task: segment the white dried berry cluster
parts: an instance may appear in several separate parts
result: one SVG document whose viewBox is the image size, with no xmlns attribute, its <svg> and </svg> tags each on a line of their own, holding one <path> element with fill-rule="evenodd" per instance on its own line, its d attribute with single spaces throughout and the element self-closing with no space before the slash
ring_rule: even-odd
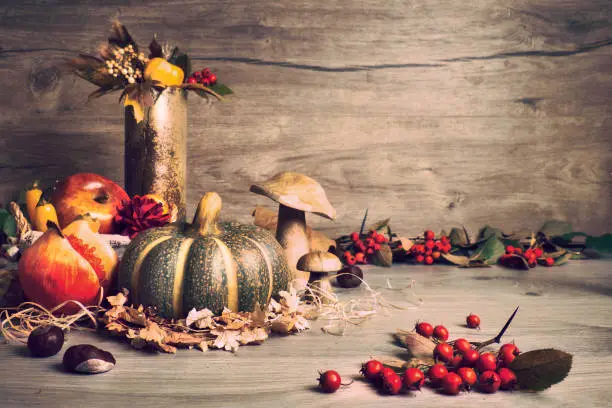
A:
<svg viewBox="0 0 612 408">
<path fill-rule="evenodd" d="M 114 58 L 105 61 L 108 73 L 112 75 L 115 78 L 123 78 L 130 84 L 142 81 L 143 73 L 141 68 L 145 66 L 149 59 L 141 52 L 137 54 L 132 44 L 122 48 L 115 48 L 112 52 Z"/>
</svg>

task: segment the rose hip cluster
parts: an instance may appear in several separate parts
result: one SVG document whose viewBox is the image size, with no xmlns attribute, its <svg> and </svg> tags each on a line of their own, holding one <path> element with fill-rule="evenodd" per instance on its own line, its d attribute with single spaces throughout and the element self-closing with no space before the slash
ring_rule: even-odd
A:
<svg viewBox="0 0 612 408">
<path fill-rule="evenodd" d="M 444 326 L 433 326 L 426 322 L 420 322 L 415 325 L 416 332 L 425 337 L 434 339 L 437 343 L 432 354 L 436 363 L 426 368 L 425 381 L 430 387 L 435 388 L 448 395 L 456 395 L 461 391 L 468 391 L 474 388 L 483 393 L 493 393 L 499 390 L 514 390 L 517 385 L 517 377 L 509 366 L 519 353 L 519 350 L 515 344 L 509 343 L 502 345 L 496 354 L 489 352 L 480 353 L 467 339 L 460 338 L 450 342 L 445 342 L 448 338 L 448 332 Z M 439 329 L 437 335 L 435 329 Z"/>
<path fill-rule="evenodd" d="M 205 68 L 204 70 L 198 71 L 193 72 L 187 80 L 187 83 L 192 84 L 201 84 L 205 86 L 212 86 L 216 84 L 217 80 L 217 76 L 211 72 L 209 68 Z"/>
<path fill-rule="evenodd" d="M 540 259 L 542 265 L 549 266 L 553 266 L 555 262 L 553 258 L 551 257 L 542 258 L 543 254 L 543 250 L 538 247 L 533 248 L 529 248 L 524 251 L 519 247 L 515 247 L 511 245 L 507 245 L 505 249 L 506 253 L 500 258 L 499 262 L 503 264 L 510 258 L 514 255 L 523 257 L 531 268 L 535 267 Z"/>
<path fill-rule="evenodd" d="M 349 250 L 345 251 L 343 254 L 343 259 L 345 263 L 349 265 L 362 264 L 368 264 L 368 257 L 372 256 L 375 252 L 380 250 L 381 245 L 389 242 L 388 238 L 382 234 L 374 230 L 372 230 L 364 237 L 357 232 L 351 233 L 351 239 L 354 252 Z"/>
<path fill-rule="evenodd" d="M 407 252 L 414 257 L 415 262 L 430 265 L 440 258 L 442 253 L 443 254 L 449 253 L 452 247 L 448 236 L 441 236 L 439 240 L 435 239 L 434 231 L 428 230 L 424 232 L 424 242 L 412 246 Z"/>
</svg>

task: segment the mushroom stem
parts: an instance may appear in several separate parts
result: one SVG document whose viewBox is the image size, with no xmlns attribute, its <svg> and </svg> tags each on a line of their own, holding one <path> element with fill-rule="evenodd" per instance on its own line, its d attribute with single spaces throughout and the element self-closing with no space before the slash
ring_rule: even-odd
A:
<svg viewBox="0 0 612 408">
<path fill-rule="evenodd" d="M 323 273 L 319 272 L 310 272 L 310 276 L 308 284 L 314 291 L 315 295 L 321 292 L 330 293 L 333 291 L 329 279 L 324 279 L 328 276 L 327 272 Z M 328 300 L 326 296 L 321 298 L 322 303 L 327 303 Z"/>
<path fill-rule="evenodd" d="M 306 223 L 304 211 L 294 209 L 290 207 L 280 204 L 278 218 L 276 238 L 284 249 L 286 257 L 294 278 L 302 279 L 308 281 L 310 273 L 297 270 L 297 263 L 301 256 L 311 251 L 306 231 Z"/>
</svg>

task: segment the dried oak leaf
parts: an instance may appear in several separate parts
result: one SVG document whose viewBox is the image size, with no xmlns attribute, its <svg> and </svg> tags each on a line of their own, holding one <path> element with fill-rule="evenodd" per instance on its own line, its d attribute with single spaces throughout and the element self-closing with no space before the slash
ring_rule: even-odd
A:
<svg viewBox="0 0 612 408">
<path fill-rule="evenodd" d="M 185 321 L 186 326 L 195 328 L 199 329 L 203 329 L 214 328 L 215 326 L 213 319 L 214 315 L 209 309 L 205 308 L 206 309 L 196 310 L 194 307 L 188 314 Z"/>
<path fill-rule="evenodd" d="M 113 334 L 119 335 L 123 335 L 127 333 L 128 332 L 128 328 L 120 323 L 115 321 L 110 321 L 112 322 L 107 323 L 105 327 L 106 329 L 107 330 Z"/>
<path fill-rule="evenodd" d="M 271 313 L 276 314 L 280 314 L 282 310 L 282 306 L 280 303 L 273 299 L 271 299 L 268 305 L 268 311 Z"/>
<path fill-rule="evenodd" d="M 137 349 L 141 349 L 149 346 L 168 353 L 176 353 L 176 347 L 169 345 L 165 343 L 166 333 L 157 323 L 148 321 L 146 327 L 138 330 L 130 329 L 126 335 L 127 339 L 131 339 L 131 345 Z"/>
<path fill-rule="evenodd" d="M 165 333 L 164 342 L 170 345 L 180 347 L 191 347 L 198 346 L 204 342 L 203 338 L 200 336 L 196 336 L 188 333 L 171 331 L 166 331 Z"/>
<path fill-rule="evenodd" d="M 110 296 L 106 297 L 107 300 L 112 307 L 125 305 L 128 299 L 126 295 L 127 295 L 127 293 L 119 292 L 118 294 L 114 296 Z"/>
<path fill-rule="evenodd" d="M 251 325 L 257 327 L 264 327 L 266 324 L 267 319 L 267 315 L 265 309 L 258 306 L 257 306 L 254 311 L 250 313 L 250 317 Z"/>
<path fill-rule="evenodd" d="M 283 313 L 294 313 L 298 311 L 299 303 L 299 298 L 296 290 L 292 285 L 288 291 L 278 291 L 281 298 L 280 303 L 283 308 Z"/>
<path fill-rule="evenodd" d="M 227 330 L 221 327 L 218 327 L 210 331 L 212 332 L 210 333 L 218 337 L 212 342 L 212 347 L 220 349 L 224 349 L 227 351 L 235 352 L 239 348 L 241 335 L 239 330 Z"/>
<path fill-rule="evenodd" d="M 119 319 L 129 323 L 145 327 L 147 326 L 148 320 L 146 314 L 143 312 L 142 307 L 135 309 L 131 307 L 126 307 L 123 312 L 119 313 Z"/>
<path fill-rule="evenodd" d="M 259 327 L 255 327 L 257 328 L 243 330 L 240 336 L 240 340 L 239 341 L 241 345 L 254 344 L 260 344 L 264 342 L 268 338 L 268 334 L 265 328 Z"/>
<path fill-rule="evenodd" d="M 270 328 L 272 332 L 280 334 L 290 334 L 295 326 L 295 320 L 290 316 L 283 315 L 276 319 L 271 322 Z"/>
</svg>

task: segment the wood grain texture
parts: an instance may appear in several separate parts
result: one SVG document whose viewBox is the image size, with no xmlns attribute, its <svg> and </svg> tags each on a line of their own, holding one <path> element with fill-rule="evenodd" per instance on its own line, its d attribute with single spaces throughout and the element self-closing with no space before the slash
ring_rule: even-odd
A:
<svg viewBox="0 0 612 408">
<path fill-rule="evenodd" d="M 492 406 L 499 407 L 607 407 L 612 394 L 609 384 L 612 373 L 612 328 L 610 321 L 612 286 L 609 276 L 610 260 L 576 262 L 554 268 L 541 267 L 525 272 L 496 267 L 485 269 L 460 269 L 447 266 L 395 265 L 391 268 L 365 267 L 365 279 L 387 301 L 404 309 L 391 309 L 357 327 L 352 327 L 341 337 L 324 334 L 320 329 L 325 322 L 315 322 L 311 330 L 295 336 L 271 338 L 261 346 L 241 347 L 236 354 L 220 351 L 205 352 L 181 350 L 175 355 L 149 354 L 131 349 L 128 345 L 104 336 L 90 333 L 70 332 L 64 350 L 71 345 L 89 343 L 110 351 L 118 361 L 115 369 L 108 373 L 96 376 L 71 375 L 62 371 L 61 362 L 62 354 L 46 359 L 30 358 L 25 347 L 0 344 L 0 358 L 4 373 L 0 382 L 1 406 L 5 408 L 29 406 L 62 407 L 81 406 L 84 399 L 91 408 L 128 404 L 132 407 L 167 406 L 196 407 L 204 406 L 305 407 L 371 406 L 394 407 L 411 405 L 439 407 L 451 404 L 455 407 Z M 446 325 L 452 338 L 464 337 L 474 341 L 484 341 L 496 334 L 517 305 L 521 308 L 502 340 L 513 341 L 524 351 L 553 347 L 573 354 L 573 367 L 564 381 L 541 393 L 502 392 L 492 395 L 465 392 L 456 397 L 439 395 L 430 390 L 393 397 L 382 396 L 360 379 L 331 396 L 316 392 L 316 379 L 318 370 L 335 369 L 346 379 L 357 378 L 360 364 L 373 356 L 402 356 L 401 349 L 394 345 L 390 334 L 398 328 L 411 329 L 417 320 Z M 481 330 L 467 329 L 464 318 L 471 312 L 478 313 L 482 320 Z M 342 301 L 364 296 L 363 291 L 336 289 Z"/>
<path fill-rule="evenodd" d="M 412 0 L 250 1 L 27 1 L 7 0 L 0 4 L 0 202 L 7 202 L 23 186 L 36 177 L 48 183 L 78 171 L 92 171 L 123 182 L 123 113 L 114 96 L 84 103 L 93 86 L 62 71 L 60 61 L 81 51 L 94 52 L 97 44 L 105 40 L 110 18 L 119 17 L 143 46 L 154 34 L 191 52 L 195 67 L 209 67 L 237 93 L 228 103 L 208 103 L 191 96 L 189 103 L 188 215 L 192 214 L 200 194 L 214 189 L 224 198 L 225 216 L 248 222 L 254 206 L 273 204 L 249 192 L 249 186 L 280 171 L 300 171 L 322 182 L 338 214 L 335 223 L 312 216 L 311 224 L 333 235 L 356 229 L 367 206 L 373 220 L 392 216 L 392 225 L 406 234 L 464 224 L 473 231 L 487 222 L 509 230 L 538 227 L 547 218 L 562 218 L 574 223 L 575 228 L 596 234 L 612 230 L 612 7 L 608 0 L 476 0 L 456 2 Z"/>
</svg>

